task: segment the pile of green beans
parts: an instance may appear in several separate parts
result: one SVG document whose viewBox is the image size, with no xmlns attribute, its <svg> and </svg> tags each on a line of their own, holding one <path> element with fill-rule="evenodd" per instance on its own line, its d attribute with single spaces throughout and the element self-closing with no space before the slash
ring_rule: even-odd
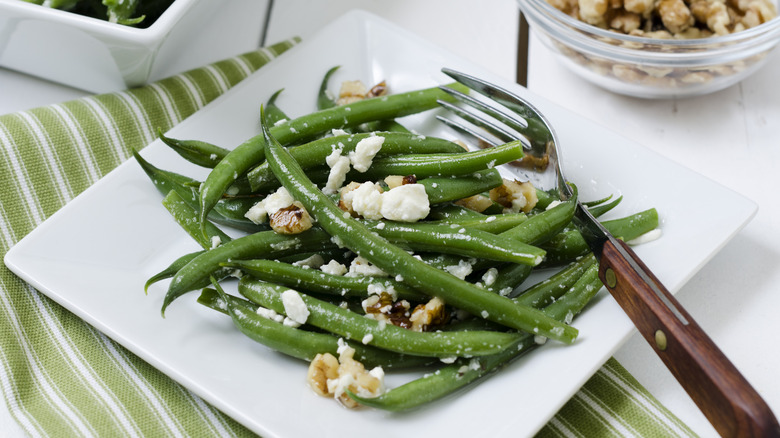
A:
<svg viewBox="0 0 780 438">
<path fill-rule="evenodd" d="M 189 292 L 200 291 L 198 302 L 230 317 L 237 329 L 252 339 L 282 353 L 309 362 L 321 353 L 337 354 L 347 344 L 365 366 L 392 369 L 427 367 L 435 371 L 374 398 L 348 393 L 361 404 L 387 410 L 408 410 L 442 397 L 493 372 L 548 339 L 565 344 L 575 343 L 579 332 L 570 322 L 600 289 L 595 259 L 571 223 L 576 200 L 551 204 L 555 195 L 537 190 L 539 202 L 529 213 L 511 211 L 492 201 L 481 213 L 457 204 L 466 197 L 485 197 L 504 182 L 495 166 L 522 158 L 522 146 L 517 142 L 469 152 L 453 141 L 416 134 L 403 127 L 403 117 L 436 108 L 438 99 L 451 99 L 436 87 L 338 105 L 326 89 L 335 68 L 325 73 L 314 112 L 292 118 L 276 104 L 281 91 L 274 92 L 261 111 L 260 132 L 232 149 L 194 139 L 178 139 L 160 133 L 160 140 L 192 165 L 211 170 L 203 182 L 156 167 L 135 152 L 136 160 L 163 196 L 162 205 L 202 249 L 179 257 L 146 282 L 145 291 L 154 293 L 158 281 L 169 280 L 161 306 L 163 317 L 173 302 Z M 368 219 L 344 210 L 337 195 L 323 193 L 322 187 L 329 174 L 326 158 L 338 147 L 346 157 L 364 138 L 383 136 L 383 145 L 365 172 L 348 171 L 345 183 L 373 182 L 386 188 L 385 177 L 396 176 L 423 187 L 431 207 L 428 216 L 416 222 Z M 313 227 L 296 234 L 280 234 L 265 223 L 257 224 L 245 216 L 251 207 L 282 188 L 312 217 Z M 381 298 L 410 310 L 435 298 L 444 303 L 443 318 L 429 330 L 418 331 L 367 315 L 370 296 L 381 293 Z M 628 241 L 658 227 L 658 213 L 654 209 L 602 222 L 617 236 Z M 292 326 L 265 317 L 269 314 L 288 317 L 283 295 L 294 289 L 309 315 Z M 596 217 L 611 211 L 623 198 L 593 200 L 587 205 Z M 342 273 L 359 260 L 372 266 L 374 274 Z M 238 276 L 237 295 L 231 295 L 222 286 Z M 548 278 L 526 287 L 527 279 L 535 272 Z"/>
</svg>

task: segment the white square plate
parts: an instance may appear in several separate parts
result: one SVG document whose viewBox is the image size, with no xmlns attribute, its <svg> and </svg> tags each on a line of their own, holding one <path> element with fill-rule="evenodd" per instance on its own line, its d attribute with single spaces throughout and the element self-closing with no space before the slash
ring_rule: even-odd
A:
<svg viewBox="0 0 780 438">
<path fill-rule="evenodd" d="M 67 205 L 8 252 L 5 261 L 10 269 L 67 308 L 249 428 L 266 437 L 344 437 L 477 436 L 506 437 L 528 436 L 539 430 L 631 334 L 634 326 L 605 292 L 573 325 L 580 329 L 580 340 L 568 347 L 551 342 L 474 387 L 414 412 L 393 414 L 375 410 L 347 411 L 331 400 L 317 396 L 305 385 L 306 364 L 270 351 L 240 334 L 227 317 L 195 304 L 196 292 L 178 299 L 161 319 L 159 311 L 166 284 L 155 285 L 145 297 L 143 282 L 181 254 L 199 249 L 160 206 L 161 198 L 138 165 L 131 159 Z M 269 65 L 172 130 L 169 135 L 180 138 L 198 138 L 231 148 L 258 132 L 259 107 L 276 89 L 285 88 L 277 103 L 292 117 L 312 111 L 321 78 L 332 65 L 343 66 L 332 80 L 334 89 L 342 80 L 359 79 L 370 85 L 385 79 L 393 91 L 400 92 L 449 82 L 439 70 L 445 66 L 471 73 L 510 87 L 536 104 L 556 128 L 562 144 L 565 167 L 571 180 L 579 185 L 582 199 L 592 199 L 613 193 L 626 197 L 612 217 L 656 207 L 662 216 L 663 238 L 637 248 L 637 252 L 670 290 L 676 291 L 756 214 L 755 204 L 730 190 L 493 75 L 371 15 L 357 11 L 348 14 Z M 204 177 L 157 141 L 143 151 L 144 156 L 158 167 Z M 454 137 L 426 114 L 401 120 L 407 126 L 430 135 Z M 392 387 L 407 376 L 390 376 L 387 383 Z"/>
</svg>

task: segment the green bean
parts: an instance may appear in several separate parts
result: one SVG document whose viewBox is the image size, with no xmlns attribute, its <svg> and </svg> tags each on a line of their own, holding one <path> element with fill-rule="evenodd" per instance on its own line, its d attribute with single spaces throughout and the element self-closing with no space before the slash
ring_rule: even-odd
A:
<svg viewBox="0 0 780 438">
<path fill-rule="evenodd" d="M 502 184 L 503 180 L 499 172 L 495 169 L 486 169 L 467 175 L 462 175 L 454 177 L 430 177 L 419 179 L 418 183 L 424 185 L 430 202 L 432 204 L 454 201 L 487 191 Z"/>
<path fill-rule="evenodd" d="M 201 304 L 229 315 L 238 329 L 251 339 L 272 349 L 292 357 L 308 361 L 312 360 L 317 354 L 330 353 L 338 357 L 339 338 L 331 334 L 310 331 L 289 327 L 261 316 L 256 311 L 256 305 L 246 300 L 226 294 L 217 283 L 217 289 L 204 289 L 198 299 Z M 379 366 L 390 369 L 409 368 L 424 366 L 431 363 L 431 359 L 426 357 L 397 354 L 346 340 L 345 344 L 355 349 L 354 358 L 369 367 Z"/>
<path fill-rule="evenodd" d="M 277 91 L 269 98 L 264 107 L 267 120 L 267 122 L 273 125 L 274 124 L 288 119 L 287 115 L 276 105 L 276 100 L 283 90 L 281 89 Z"/>
<path fill-rule="evenodd" d="M 493 354 L 513 346 L 523 334 L 482 331 L 452 332 L 418 332 L 375 320 L 301 293 L 299 293 L 309 312 L 305 323 L 352 340 L 357 340 L 375 347 L 404 354 L 445 358 L 456 356 L 480 356 Z M 239 292 L 252 302 L 285 315 L 285 309 L 281 295 L 289 288 L 244 277 L 239 283 Z"/>
<path fill-rule="evenodd" d="M 328 85 L 330 77 L 341 67 L 339 66 L 334 66 L 327 71 L 322 80 L 319 89 L 317 100 L 317 109 L 322 110 L 334 107 L 337 105 L 335 100 L 332 95 L 328 90 Z"/>
<path fill-rule="evenodd" d="M 452 217 L 454 218 L 431 221 L 427 221 L 424 223 L 437 224 L 457 225 L 469 229 L 473 229 L 485 231 L 495 234 L 503 232 L 515 227 L 529 219 L 527 215 L 523 213 L 504 213 L 506 214 L 488 215 L 483 215 L 479 214 L 475 217 L 470 216 L 466 218 Z"/>
<path fill-rule="evenodd" d="M 431 206 L 431 211 L 427 217 L 428 220 L 451 221 L 449 220 L 473 219 L 477 220 L 486 219 L 488 216 L 457 204 L 444 204 L 444 205 Z"/>
<path fill-rule="evenodd" d="M 623 197 L 619 195 L 619 197 L 609 202 L 605 203 L 601 203 L 596 205 L 588 206 L 588 210 L 593 216 L 597 218 L 605 214 L 610 211 L 614 208 L 622 201 Z"/>
<path fill-rule="evenodd" d="M 196 140 L 181 140 L 165 136 L 160 129 L 157 134 L 161 141 L 172 149 L 182 157 L 188 161 L 199 166 L 207 168 L 213 168 L 230 151 L 228 150 L 204 141 Z"/>
<path fill-rule="evenodd" d="M 510 300 L 479 288 L 454 276 L 426 264 L 399 247 L 391 244 L 385 239 L 371 232 L 357 220 L 347 216 L 313 184 L 290 154 L 272 135 L 266 125 L 262 124 L 267 160 L 277 178 L 288 191 L 315 217 L 322 228 L 336 237 L 343 245 L 371 262 L 384 271 L 400 274 L 406 283 L 426 294 L 438 297 L 449 304 L 503 325 L 544 335 L 566 343 L 573 343 L 578 331 L 572 327 L 562 324 L 534 309 L 518 305 Z"/>
<path fill-rule="evenodd" d="M 220 268 L 219 264 L 233 259 L 254 258 L 272 258 L 297 252 L 315 250 L 333 245 L 328 234 L 317 228 L 312 228 L 302 233 L 294 235 L 282 235 L 272 231 L 262 231 L 235 239 L 218 246 L 201 254 L 190 261 L 177 272 L 170 284 L 164 299 L 161 311 L 163 315 L 167 307 L 177 298 L 187 292 L 203 287 L 208 284 L 208 278 L 214 271 Z"/>
<path fill-rule="evenodd" d="M 533 267 L 527 265 L 511 264 L 505 264 L 497 267 L 496 279 L 491 285 L 487 285 L 486 288 L 495 293 L 506 296 L 512 296 L 515 288 L 525 281 L 533 271 Z"/>
<path fill-rule="evenodd" d="M 136 160 L 161 194 L 166 195 L 172 191 L 176 191 L 184 201 L 188 203 L 192 208 L 197 209 L 198 205 L 197 195 L 193 187 L 198 186 L 199 182 L 191 178 L 172 172 L 157 168 L 143 158 L 136 151 L 132 151 Z M 254 204 L 253 200 L 245 198 L 225 198 L 219 200 L 207 217 L 216 223 L 229 226 L 236 229 L 249 232 L 255 232 L 268 228 L 252 223 L 242 215 Z"/>
<path fill-rule="evenodd" d="M 348 276 L 329 274 L 317 269 L 304 268 L 273 260 L 256 259 L 258 260 L 239 260 L 223 263 L 222 266 L 237 268 L 260 280 L 289 287 L 303 288 L 307 291 L 333 295 L 346 298 L 355 297 L 364 298 L 369 295 L 369 290 L 372 285 L 393 293 L 400 299 L 419 301 L 423 295 L 402 283 L 392 279 L 366 276 Z"/>
<path fill-rule="evenodd" d="M 418 113 L 438 106 L 437 99 L 452 100 L 447 94 L 435 87 L 427 89 L 363 100 L 346 105 L 331 108 L 308 114 L 270 128 L 272 134 L 281 144 L 289 145 L 332 129 L 353 126 L 372 120 L 393 118 Z M 203 183 L 200 190 L 200 206 L 201 222 L 205 221 L 208 213 L 226 190 L 235 180 L 264 159 L 263 136 L 258 134 L 239 145 L 218 163 Z M 458 83 L 450 86 L 467 93 L 466 88 Z"/>
<path fill-rule="evenodd" d="M 174 189 L 163 199 L 162 203 L 176 221 L 195 241 L 205 249 L 212 247 L 215 240 L 220 243 L 229 241 L 232 239 L 221 230 L 210 222 L 206 222 L 206 236 L 201 232 L 201 228 L 198 225 L 198 218 L 196 213 Z"/>
<path fill-rule="evenodd" d="M 521 292 L 517 297 L 513 298 L 516 302 L 538 308 L 545 307 L 556 300 L 584 275 L 584 272 L 596 263 L 595 257 L 591 253 L 582 257 L 565 268 L 554 274 L 549 278 L 539 282 Z"/>
<path fill-rule="evenodd" d="M 447 152 L 451 153 L 466 152 L 458 145 L 450 141 L 433 137 L 424 137 L 419 135 L 403 133 L 375 132 L 371 133 L 338 135 L 320 139 L 298 146 L 290 148 L 290 152 L 302 168 L 309 169 L 323 165 L 327 156 L 331 154 L 335 148 L 342 148 L 342 155 L 346 155 L 351 152 L 360 141 L 375 135 L 383 137 L 384 141 L 377 156 L 416 153 L 422 154 Z M 255 191 L 266 191 L 278 187 L 278 182 L 265 162 L 250 170 L 247 174 L 251 189 Z"/>
<path fill-rule="evenodd" d="M 183 255 L 175 260 L 167 267 L 163 270 L 149 278 L 145 284 L 144 289 L 145 293 L 148 293 L 148 288 L 152 285 L 162 280 L 173 277 L 179 270 L 197 256 L 206 252 L 205 250 Z"/>
<path fill-rule="evenodd" d="M 516 348 L 508 349 L 495 355 L 459 360 L 434 372 L 390 390 L 376 398 L 362 397 L 348 391 L 350 397 L 363 405 L 390 411 L 406 411 L 434 401 L 454 392 L 497 370 L 501 366 L 535 348 L 539 345 L 531 334 L 526 334 Z M 601 288 L 597 266 L 593 265 L 561 298 L 543 310 L 548 316 L 561 320 L 569 320 L 579 313 Z"/>
<path fill-rule="evenodd" d="M 108 21 L 114 23 L 126 25 L 134 25 L 140 23 L 145 19 L 145 15 L 136 16 L 136 10 L 139 6 L 140 0 L 102 0 L 102 4 L 107 8 Z"/>
<path fill-rule="evenodd" d="M 486 231 L 463 227 L 456 224 L 399 223 L 400 222 L 364 220 L 363 222 L 367 228 L 392 243 L 406 249 L 410 249 L 414 251 L 433 252 L 522 264 L 535 266 L 541 263 L 545 254 L 543 250 L 516 240 L 506 239 Z"/>
<path fill-rule="evenodd" d="M 576 207 L 576 193 L 575 198 L 569 201 L 563 202 L 550 209 L 544 211 L 530 216 L 528 220 L 515 227 L 498 235 L 503 238 L 516 240 L 531 244 L 540 244 L 550 239 L 564 229 L 564 227 L 570 223 Z"/>
<path fill-rule="evenodd" d="M 473 151 L 454 154 L 410 154 L 401 156 L 385 157 L 375 159 L 367 171 L 363 173 L 365 178 L 374 179 L 388 175 L 415 175 L 419 178 L 432 177 L 444 175 L 465 175 L 492 168 L 497 165 L 513 161 L 523 156 L 523 149 L 521 141 L 514 141 L 500 146 Z M 352 174 L 357 171 L 352 171 L 348 176 Z"/>
<path fill-rule="evenodd" d="M 547 250 L 547 255 L 543 265 L 548 266 L 555 266 L 572 260 L 587 253 L 589 249 L 582 236 L 576 229 L 571 229 L 557 235 L 549 241 L 541 246 Z M 602 221 L 602 225 L 615 236 L 626 241 L 634 239 L 658 227 L 658 212 L 653 208 L 622 218 L 612 220 Z"/>
</svg>

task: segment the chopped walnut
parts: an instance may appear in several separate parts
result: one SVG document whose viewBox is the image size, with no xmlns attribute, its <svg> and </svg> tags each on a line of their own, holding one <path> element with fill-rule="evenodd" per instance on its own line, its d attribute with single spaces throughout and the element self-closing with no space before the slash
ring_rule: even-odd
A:
<svg viewBox="0 0 780 438">
<path fill-rule="evenodd" d="M 433 328 L 438 327 L 446 323 L 449 319 L 449 314 L 445 308 L 445 303 L 437 297 L 433 297 L 428 303 L 416 306 L 409 319 L 412 325 L 411 329 L 415 331 L 427 331 Z"/>
<path fill-rule="evenodd" d="M 605 21 L 605 15 L 608 9 L 608 0 L 579 0 L 579 13 L 581 20 L 590 24 L 599 25 L 603 24 Z"/>
<path fill-rule="evenodd" d="M 530 182 L 521 182 L 504 179 L 504 183 L 500 186 L 490 190 L 489 194 L 491 200 L 503 206 L 507 209 L 517 212 L 521 211 L 526 213 L 531 211 L 538 201 L 536 194 L 536 190 Z"/>
<path fill-rule="evenodd" d="M 359 216 L 352 207 L 352 201 L 350 197 L 345 197 L 345 194 L 353 190 L 357 189 L 361 184 L 353 181 L 348 184 L 340 189 L 340 196 L 338 204 L 338 207 L 346 212 L 350 213 L 354 218 Z"/>
<path fill-rule="evenodd" d="M 357 408 L 359 404 L 349 397 L 346 391 L 348 390 L 362 397 L 375 397 L 382 394 L 385 390 L 384 381 L 384 370 L 379 366 L 367 371 L 362 363 L 354 359 L 355 350 L 339 339 L 339 359 L 329 353 L 317 354 L 310 364 L 307 375 L 308 384 L 317 394 L 327 397 L 334 397 L 342 405 L 349 408 Z"/>
<path fill-rule="evenodd" d="M 382 292 L 378 295 L 371 295 L 361 303 L 367 317 L 380 321 L 384 321 L 403 328 L 411 328 L 412 324 L 410 320 L 410 303 L 405 300 L 394 301 L 392 296 L 386 292 Z"/>
<path fill-rule="evenodd" d="M 387 185 L 389 190 L 399 186 L 409 184 L 413 184 L 417 183 L 417 179 L 415 175 L 408 175 L 404 176 L 398 175 L 390 175 L 385 178 L 384 181 Z"/>
<path fill-rule="evenodd" d="M 344 81 L 341 85 L 339 96 L 336 103 L 339 105 L 343 105 L 370 98 L 386 95 L 389 91 L 384 80 L 368 90 L 362 81 L 356 80 L 354 81 Z"/>
<path fill-rule="evenodd" d="M 312 218 L 300 202 L 294 201 L 292 205 L 279 209 L 270 216 L 269 220 L 269 224 L 274 231 L 280 234 L 298 234 L 310 229 L 313 225 Z"/>
<path fill-rule="evenodd" d="M 757 26 L 778 16 L 776 4 L 771 0 L 546 0 L 553 6 L 565 13 L 589 24 L 632 35 L 653 38 L 668 38 L 683 39 L 702 38 L 714 35 L 723 35 L 737 32 Z"/>
<path fill-rule="evenodd" d="M 455 201 L 455 204 L 459 205 L 474 211 L 482 212 L 493 205 L 493 203 L 488 197 L 481 195 L 475 195 L 470 197 L 465 198 Z"/>
<path fill-rule="evenodd" d="M 338 378 L 338 371 L 339 363 L 336 357 L 329 353 L 317 354 L 310 364 L 307 375 L 307 380 L 310 386 L 318 395 L 325 396 L 329 396 L 327 381 Z"/>
<path fill-rule="evenodd" d="M 664 26 L 671 32 L 675 34 L 682 32 L 694 24 L 695 20 L 690 10 L 683 0 L 660 0 L 657 4 L 657 9 Z"/>
</svg>

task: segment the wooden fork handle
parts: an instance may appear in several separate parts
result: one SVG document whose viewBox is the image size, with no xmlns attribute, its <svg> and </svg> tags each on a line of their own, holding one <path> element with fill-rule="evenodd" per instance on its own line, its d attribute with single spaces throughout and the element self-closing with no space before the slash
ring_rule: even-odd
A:
<svg viewBox="0 0 780 438">
<path fill-rule="evenodd" d="M 601 257 L 599 275 L 607 288 L 631 319 L 641 334 L 648 342 L 721 436 L 728 437 L 780 437 L 780 426 L 767 404 L 714 343 L 626 244 L 613 238 L 605 243 Z M 645 271 L 641 274 L 631 266 L 634 262 Z M 633 262 L 627 261 L 626 256 L 633 258 Z"/>
</svg>

